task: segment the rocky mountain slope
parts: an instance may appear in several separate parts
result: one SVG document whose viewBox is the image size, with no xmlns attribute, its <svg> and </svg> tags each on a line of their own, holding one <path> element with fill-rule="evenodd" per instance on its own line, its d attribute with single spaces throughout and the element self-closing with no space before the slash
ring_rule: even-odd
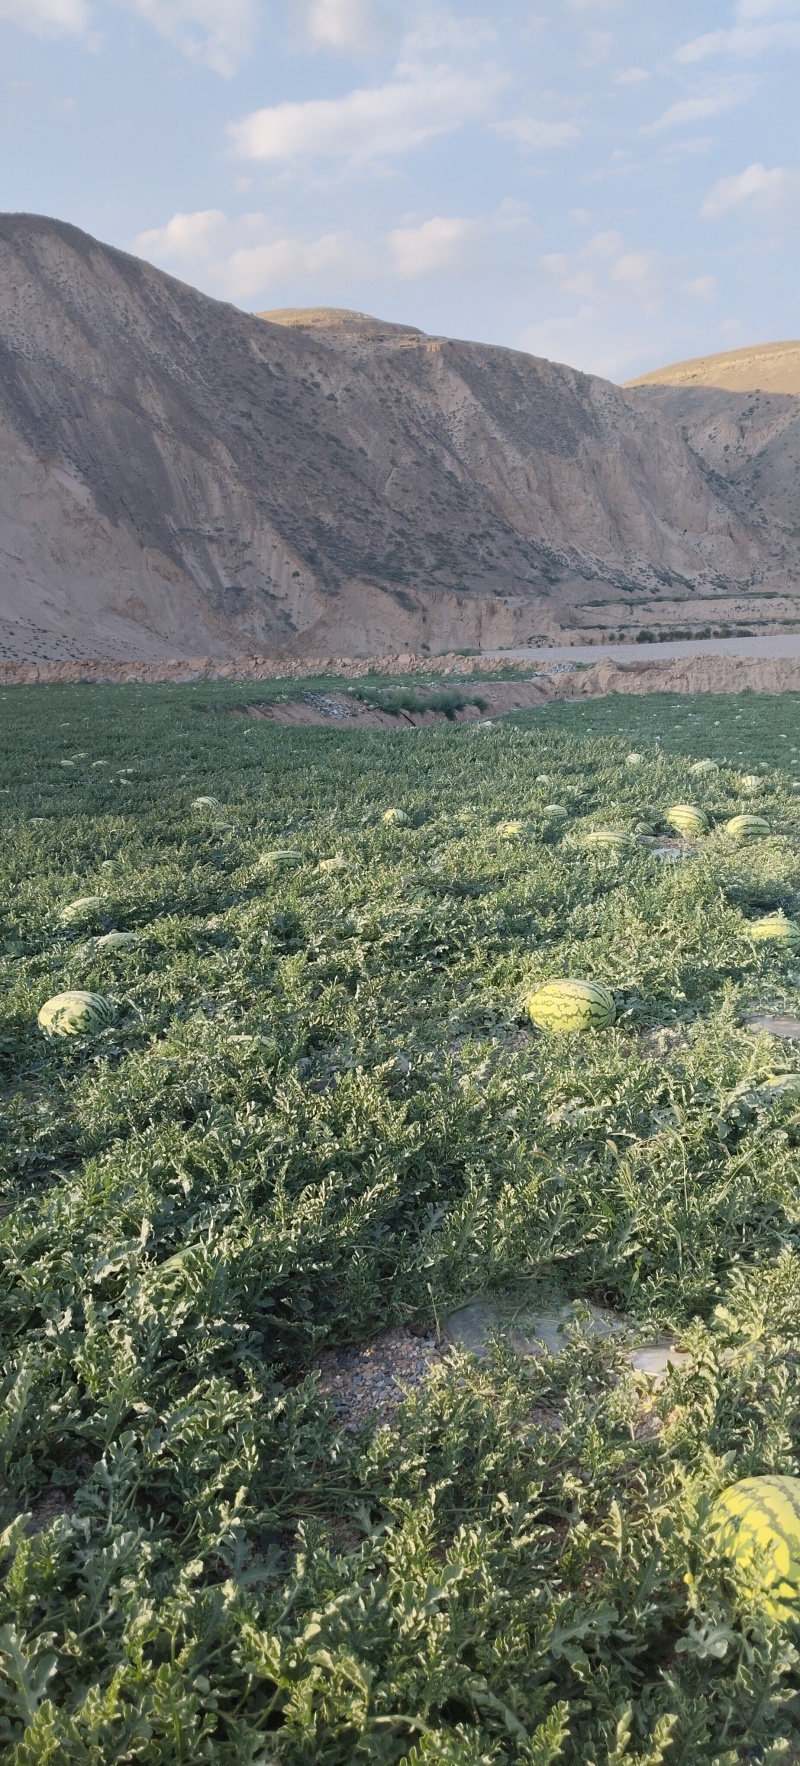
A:
<svg viewBox="0 0 800 1766">
<path fill-rule="evenodd" d="M 668 387 L 624 389 L 523 353 L 436 338 L 360 315 L 319 311 L 245 315 L 62 223 L 16 214 L 0 221 L 0 657 L 26 659 L 225 657 L 255 649 L 287 655 L 478 647 L 634 630 L 655 611 L 663 628 L 687 605 L 696 624 L 710 607 L 739 623 L 755 605 L 751 590 L 785 591 L 798 553 L 788 532 L 777 548 L 754 500 L 671 416 Z"/>
<path fill-rule="evenodd" d="M 800 341 L 788 341 L 750 347 L 679 363 L 631 381 L 626 391 L 640 410 L 661 415 L 680 430 L 742 523 L 759 536 L 761 551 L 769 559 L 759 597 L 764 607 L 771 598 L 777 620 L 791 618 L 800 598 Z"/>
</svg>

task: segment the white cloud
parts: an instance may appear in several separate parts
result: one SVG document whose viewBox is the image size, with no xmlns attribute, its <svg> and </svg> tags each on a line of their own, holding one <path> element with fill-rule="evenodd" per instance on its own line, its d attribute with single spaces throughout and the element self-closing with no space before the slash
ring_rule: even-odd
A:
<svg viewBox="0 0 800 1766">
<path fill-rule="evenodd" d="M 632 85 L 644 83 L 652 77 L 648 70 L 638 66 L 631 66 L 621 71 L 616 77 L 616 83 L 623 85 Z"/>
<path fill-rule="evenodd" d="M 754 162 L 739 174 L 721 178 L 711 189 L 702 207 L 701 214 L 708 218 L 718 218 L 746 204 L 758 212 L 768 214 L 783 210 L 800 195 L 800 169 L 792 167 L 776 167 L 769 169 L 759 162 Z"/>
<path fill-rule="evenodd" d="M 717 292 L 717 278 L 713 275 L 709 274 L 688 281 L 683 284 L 684 292 L 690 295 L 694 299 L 706 302 L 715 299 Z"/>
<path fill-rule="evenodd" d="M 434 274 L 462 273 L 473 265 L 479 255 L 484 233 L 480 223 L 472 219 L 435 216 L 415 227 L 401 227 L 388 232 L 387 241 L 392 266 L 396 274 L 405 279 L 418 279 Z"/>
<path fill-rule="evenodd" d="M 529 116 L 518 116 L 492 125 L 496 133 L 510 137 L 522 147 L 538 150 L 563 147 L 579 137 L 579 129 L 574 122 L 544 120 Z"/>
<path fill-rule="evenodd" d="M 391 21 L 387 8 L 378 0 L 310 0 L 307 9 L 306 33 L 310 41 L 317 46 L 335 50 L 361 53 L 379 48 L 387 40 L 391 27 Z"/>
<path fill-rule="evenodd" d="M 724 86 L 713 91 L 678 101 L 669 107 L 658 119 L 642 128 L 640 132 L 645 135 L 654 135 L 669 128 L 719 115 L 741 102 L 746 93 L 740 84 Z"/>
<path fill-rule="evenodd" d="M 531 223 L 526 205 L 506 200 L 494 214 L 470 218 L 435 216 L 416 224 L 408 222 L 390 231 L 386 237 L 389 271 L 405 280 L 420 279 L 429 276 L 453 275 L 460 277 L 480 275 L 496 270 L 501 241 L 510 236 L 536 237 L 537 230 Z"/>
<path fill-rule="evenodd" d="M 357 89 L 342 98 L 289 102 L 257 111 L 230 127 L 234 150 L 240 158 L 279 163 L 309 157 L 342 158 L 357 163 L 404 151 L 486 115 L 499 88 L 499 77 L 490 71 L 481 79 L 447 67 L 427 69 L 400 66 L 394 79 L 381 87 Z"/>
<path fill-rule="evenodd" d="M 224 76 L 230 76 L 251 51 L 256 38 L 258 22 L 256 0 L 198 0 L 123 0 L 126 6 L 161 35 L 176 46 L 181 53 Z"/>
<path fill-rule="evenodd" d="M 163 268 L 198 279 L 207 291 L 234 302 L 250 301 L 278 286 L 294 285 L 344 271 L 363 272 L 369 268 L 368 255 L 347 231 L 327 233 L 311 239 L 280 230 L 266 214 L 254 213 L 231 219 L 221 209 L 176 215 L 163 227 L 142 232 L 133 243 L 138 253 Z"/>
<path fill-rule="evenodd" d="M 690 64 L 711 56 L 726 54 L 749 59 L 775 48 L 800 48 L 800 0 L 740 0 L 734 9 L 734 23 L 729 27 L 705 33 L 682 45 L 676 53 L 677 61 Z"/>
<path fill-rule="evenodd" d="M 492 214 L 475 217 L 456 216 L 408 217 L 372 244 L 345 229 L 312 236 L 292 232 L 261 211 L 231 218 L 220 209 L 175 214 L 165 225 L 140 233 L 133 243 L 137 254 L 225 299 L 248 304 L 278 287 L 288 292 L 292 299 L 305 297 L 311 304 L 325 304 L 332 282 L 339 288 L 354 281 L 417 281 L 432 277 L 476 277 L 495 271 L 504 240 L 537 236 L 526 206 L 508 199 Z"/>
<path fill-rule="evenodd" d="M 457 17 L 451 14 L 437 12 L 422 6 L 417 20 L 404 39 L 407 54 L 426 54 L 445 49 L 459 54 L 478 53 L 497 40 L 497 30 L 488 19 L 478 16 Z"/>
<path fill-rule="evenodd" d="M 548 254 L 540 261 L 547 274 L 557 282 L 562 292 L 586 301 L 604 302 L 626 298 L 641 304 L 651 304 L 659 300 L 670 277 L 670 261 L 659 251 L 633 250 L 627 245 L 622 234 L 614 229 L 595 234 L 576 254 L 556 253 Z"/>
<path fill-rule="evenodd" d="M 564 360 L 615 379 L 633 374 L 642 361 L 663 359 L 665 330 L 693 324 L 697 303 L 712 301 L 717 290 L 714 277 L 705 274 L 687 281 L 685 260 L 657 250 L 636 248 L 616 229 L 596 233 L 575 253 L 550 253 L 540 261 L 545 283 L 538 290 L 538 306 L 546 311 L 548 284 L 558 289 L 557 312 L 534 323 L 523 332 L 519 346 L 553 359 Z"/>
<path fill-rule="evenodd" d="M 0 21 L 12 23 L 41 38 L 83 34 L 89 26 L 89 10 L 85 0 L 0 0 Z"/>
<path fill-rule="evenodd" d="M 691 64 L 715 55 L 728 54 L 751 59 L 771 49 L 782 48 L 800 48 L 800 23 L 787 20 L 761 26 L 740 25 L 705 34 L 683 45 L 676 53 L 675 59 L 683 63 Z"/>
</svg>

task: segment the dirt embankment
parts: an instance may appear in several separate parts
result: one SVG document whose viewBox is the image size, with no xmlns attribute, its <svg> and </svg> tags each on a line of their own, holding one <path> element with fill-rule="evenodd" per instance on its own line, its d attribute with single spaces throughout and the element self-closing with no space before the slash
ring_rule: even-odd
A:
<svg viewBox="0 0 800 1766">
<path fill-rule="evenodd" d="M 16 664 L 0 664 L 0 686 L 88 682 L 103 684 L 191 682 L 210 680 L 247 682 L 333 678 L 356 680 L 368 676 L 429 676 L 467 679 L 479 675 L 481 703 L 454 714 L 459 719 L 500 715 L 555 699 L 591 698 L 611 693 L 733 693 L 747 690 L 762 693 L 800 692 L 800 657 L 758 658 L 691 654 L 665 662 L 650 659 L 619 664 L 604 656 L 586 669 L 563 663 L 539 664 L 535 674 L 524 664 L 517 679 L 492 680 L 492 673 L 508 666 L 476 656 L 451 655 L 426 658 L 409 653 L 367 658 L 325 656 L 289 661 L 249 656 L 228 663 L 206 657 L 163 663 L 123 663 L 107 662 Z M 348 716 L 325 711 L 311 702 L 290 702 L 258 710 L 286 722 L 327 723 L 335 719 L 347 728 L 372 727 L 398 728 L 401 720 L 390 714 L 364 711 L 354 715 L 343 695 L 341 699 Z M 444 714 L 430 711 L 406 714 L 406 722 L 435 722 Z"/>
</svg>

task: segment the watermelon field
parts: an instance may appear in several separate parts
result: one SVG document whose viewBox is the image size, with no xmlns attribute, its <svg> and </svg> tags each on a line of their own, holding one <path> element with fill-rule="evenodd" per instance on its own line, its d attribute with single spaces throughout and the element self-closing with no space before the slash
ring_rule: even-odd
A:
<svg viewBox="0 0 800 1766">
<path fill-rule="evenodd" d="M 289 687 L 44 687 L 0 691 L 0 964 L 1 1323 L 0 1756 L 17 1766 L 342 1766 L 351 1762 L 412 1766 L 783 1766 L 800 1759 L 800 1507 L 787 1480 L 800 1475 L 800 1028 L 800 819 L 800 696 L 608 699 L 402 733 L 285 726 L 240 714 Z M 323 1369 L 399 1339 L 428 1346 L 429 1367 L 386 1412 L 344 1412 Z M 528 1001 L 559 980 L 584 981 L 585 1027 L 559 1029 Z M 566 1319 L 549 1351 L 522 1353 L 504 1318 Z M 744 1480 L 757 1480 L 754 1543 L 744 1550 L 737 1505 L 719 1501 Z M 476 1307 L 499 1323 L 471 1353 L 453 1322 Z M 635 1350 L 667 1345 L 657 1377 L 637 1366 Z"/>
</svg>

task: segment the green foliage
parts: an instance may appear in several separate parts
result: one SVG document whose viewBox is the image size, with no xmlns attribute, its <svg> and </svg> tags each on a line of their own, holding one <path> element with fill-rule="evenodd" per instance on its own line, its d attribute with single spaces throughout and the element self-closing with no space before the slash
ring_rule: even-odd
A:
<svg viewBox="0 0 800 1766">
<path fill-rule="evenodd" d="M 800 1672 L 794 1634 L 734 1579 L 707 1523 L 718 1492 L 741 1477 L 800 1470 L 800 1204 L 796 1048 L 747 1031 L 748 1009 L 799 1011 L 798 952 L 748 934 L 759 915 L 800 911 L 798 804 L 779 762 L 794 740 L 795 700 L 619 701 L 554 706 L 487 729 L 450 724 L 411 735 L 291 728 L 235 716 L 253 690 L 208 684 L 194 688 L 5 690 L 0 755 L 6 828 L 0 913 L 1 1479 L 0 1746 L 14 1766 L 398 1762 L 469 1766 L 724 1766 L 792 1760 L 800 1729 Z M 315 1354 L 404 1322 L 427 1327 L 475 1293 L 580 1296 L 623 1313 L 641 1332 L 676 1331 L 690 1356 L 644 1406 L 618 1344 L 575 1331 L 557 1358 L 522 1361 L 500 1345 L 485 1362 L 454 1354 L 391 1425 L 349 1434 L 317 1387 Z M 544 981 L 577 973 L 614 991 L 617 1023 L 590 1037 L 538 1035 L 523 1002 Z M 666 865 L 644 844 L 586 846 L 591 829 L 663 833 L 666 809 L 681 799 L 702 807 L 711 829 L 689 861 Z M 109 997 L 116 1017 L 91 1035 L 47 1040 L 35 1023 L 44 1000 L 73 988 Z M 742 847 L 724 837 L 725 820 L 758 809 L 773 833 Z M 90 917 L 71 922 L 64 905 L 96 897 Z M 382 823 L 393 803 L 407 810 L 405 827 Z M 720 769 L 691 775 L 705 755 Z"/>
</svg>

